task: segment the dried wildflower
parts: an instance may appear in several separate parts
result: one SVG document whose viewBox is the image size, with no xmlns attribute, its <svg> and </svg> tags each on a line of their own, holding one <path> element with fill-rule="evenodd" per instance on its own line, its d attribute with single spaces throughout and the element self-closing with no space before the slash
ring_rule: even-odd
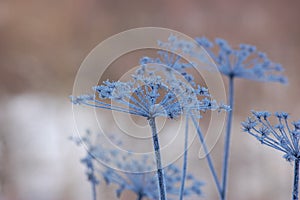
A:
<svg viewBox="0 0 300 200">
<path fill-rule="evenodd" d="M 277 82 L 282 83 L 286 83 L 287 81 L 286 77 L 282 75 L 283 69 L 280 64 L 272 62 L 266 55 L 267 54 L 257 51 L 256 47 L 251 45 L 246 44 L 242 44 L 237 48 L 233 48 L 228 44 L 226 40 L 218 38 L 215 41 L 215 43 L 211 42 L 205 37 L 196 38 L 196 40 L 209 54 L 216 63 L 221 73 L 229 77 L 236 77 L 248 79 L 256 81 Z M 217 50 L 217 53 L 214 52 L 214 46 Z"/>
<path fill-rule="evenodd" d="M 135 74 L 132 75 L 132 80 L 125 82 L 116 81 L 116 82 L 105 81 L 103 85 L 93 87 L 97 95 L 84 95 L 77 97 L 71 97 L 72 102 L 75 104 L 81 104 L 106 109 L 118 111 L 140 116 L 147 118 L 149 125 L 152 130 L 153 147 L 155 151 L 157 170 L 157 176 L 159 184 L 160 194 L 161 200 L 166 200 L 166 190 L 164 176 L 161 161 L 159 141 L 156 128 L 155 117 L 162 116 L 172 119 L 177 118 L 184 113 L 199 118 L 201 117 L 200 112 L 203 111 L 215 109 L 221 109 L 225 106 L 218 106 L 216 101 L 209 99 L 209 94 L 206 88 L 199 86 L 195 89 L 188 83 L 176 77 L 176 73 L 168 67 L 159 66 L 148 64 L 150 65 L 145 64 L 136 70 Z M 158 73 L 169 73 L 164 80 Z M 111 100 L 114 104 L 107 103 L 107 100 Z"/>
<path fill-rule="evenodd" d="M 155 58 L 143 57 L 140 61 L 141 65 L 146 64 L 156 64 L 163 65 L 175 70 L 181 74 L 192 86 L 195 86 L 194 77 L 188 73 L 188 69 L 196 67 L 204 68 L 210 70 L 215 70 L 216 68 L 215 66 L 211 67 L 213 64 L 207 55 L 206 51 L 198 47 L 197 43 L 195 43 L 181 39 L 171 34 L 167 42 L 163 42 L 159 41 L 159 45 L 165 49 L 170 51 L 158 51 L 159 57 Z M 223 192 L 218 180 L 212 161 L 208 153 L 207 159 L 216 184 L 218 190 L 221 195 L 225 196 L 225 194 L 221 194 Z M 216 105 L 216 102 L 213 102 L 214 106 L 210 110 L 214 110 L 218 108 L 219 112 L 221 110 L 231 111 L 231 107 L 226 105 Z M 192 58 L 198 60 L 195 62 L 186 62 L 180 55 L 187 55 Z M 208 92 L 206 88 L 199 87 L 197 91 L 200 94 L 207 95 L 209 96 Z M 200 130 L 200 127 L 196 127 L 199 131 L 197 131 L 201 142 L 204 146 L 202 137 L 202 133 Z M 211 100 L 205 105 L 211 105 Z M 197 63 L 202 63 L 202 66 L 198 66 Z M 208 99 L 204 99 L 201 103 L 203 103 Z M 229 141 L 227 147 L 225 148 L 229 149 Z M 194 123 L 195 126 L 200 126 L 196 123 Z M 197 113 L 200 117 L 198 110 Z M 224 183 L 226 180 L 224 177 Z M 188 109 L 192 111 L 192 109 Z M 193 119 L 193 117 L 190 118 Z"/>
<path fill-rule="evenodd" d="M 161 50 L 157 52 L 159 56 L 160 57 L 155 58 L 151 58 L 146 56 L 141 58 L 140 60 L 140 64 L 143 65 L 153 64 L 166 66 L 170 69 L 166 71 L 165 71 L 167 75 L 171 75 L 171 77 L 173 73 L 167 73 L 171 70 L 175 70 L 175 71 L 183 76 L 187 82 L 194 86 L 195 85 L 194 78 L 191 74 L 187 73 L 187 69 L 193 67 L 193 63 L 191 63 L 185 60 L 182 56 L 182 55 L 186 55 L 191 54 L 193 49 L 195 48 L 195 44 L 191 42 L 179 39 L 179 38 L 173 35 L 172 35 L 168 38 L 168 42 L 166 42 L 158 41 L 158 45 L 167 50 Z"/>
<path fill-rule="evenodd" d="M 274 125 L 270 122 L 271 113 L 264 111 L 257 112 L 253 110 L 253 117 L 249 118 L 244 122 L 242 122 L 243 130 L 253 136 L 259 141 L 263 144 L 280 151 L 284 153 L 283 157 L 289 162 L 294 162 L 294 178 L 293 193 L 292 195 L 294 200 L 298 200 L 298 188 L 299 172 L 300 150 L 299 146 L 300 132 L 300 120 L 290 123 L 288 121 L 289 115 L 285 112 L 276 112 L 273 116 L 277 119 L 278 123 Z"/>
<path fill-rule="evenodd" d="M 246 121 L 242 123 L 243 129 L 244 131 L 249 133 L 261 142 L 261 143 L 278 150 L 284 153 L 284 158 L 290 162 L 300 158 L 299 140 L 300 128 L 300 121 L 289 124 L 288 119 L 288 114 L 284 112 L 278 112 L 272 115 L 278 119 L 278 124 L 272 125 L 269 119 L 271 117 L 271 113 L 264 111 L 253 111 L 253 116 Z"/>
<path fill-rule="evenodd" d="M 272 82 L 287 83 L 287 78 L 281 73 L 285 70 L 281 66 L 281 65 L 273 62 L 265 55 L 267 54 L 257 51 L 256 47 L 251 45 L 245 44 L 240 44 L 238 48 L 232 48 L 225 39 L 216 38 L 214 43 L 203 37 L 200 38 L 196 38 L 196 40 L 209 54 L 216 64 L 220 72 L 229 78 L 229 91 L 228 100 L 231 111 L 228 112 L 227 125 L 226 130 L 223 161 L 222 183 L 223 187 L 222 195 L 222 199 L 226 198 L 227 179 L 228 173 L 228 168 L 230 147 L 231 133 L 232 119 L 232 115 L 234 107 L 234 78 L 242 78 L 257 81 Z"/>
<path fill-rule="evenodd" d="M 211 99 L 207 88 L 198 85 L 196 89 L 184 81 L 176 78 L 176 77 L 164 79 L 155 73 L 162 71 L 169 71 L 168 67 L 153 68 L 153 66 L 141 66 L 132 77 L 132 80 L 125 82 L 116 81 L 116 82 L 104 81 L 103 85 L 96 86 L 93 88 L 97 95 L 83 95 L 76 97 L 71 97 L 72 102 L 75 104 L 80 104 L 123 112 L 148 118 L 152 118 L 162 116 L 172 119 L 177 118 L 185 111 L 189 111 L 200 117 L 199 112 L 214 109 L 225 109 L 224 105 L 221 106 L 217 105 L 216 101 Z M 108 103 L 104 100 L 110 100 L 118 105 L 115 105 Z"/>
<path fill-rule="evenodd" d="M 90 173 L 87 174 L 89 180 L 93 186 L 96 186 L 99 182 L 94 173 L 100 173 L 106 184 L 113 184 L 117 185 L 116 195 L 119 199 L 123 191 L 128 190 L 134 192 L 137 196 L 137 200 L 140 200 L 144 198 L 152 199 L 154 200 L 159 199 L 159 193 L 157 184 L 157 178 L 154 172 L 150 172 L 152 163 L 150 158 L 145 154 L 139 161 L 134 157 L 132 153 L 120 154 L 118 151 L 105 148 L 101 145 L 101 135 L 97 135 L 96 142 L 92 142 L 92 136 L 90 132 L 87 132 L 86 136 L 81 139 L 77 138 L 73 140 L 78 144 L 84 144 L 87 148 L 87 156 L 82 160 L 85 165 L 86 163 L 87 171 L 89 172 L 92 170 L 92 178 Z M 165 173 L 166 191 L 169 197 L 168 199 L 175 199 L 179 195 L 181 178 L 182 171 L 172 163 L 171 165 L 165 168 Z M 202 192 L 201 188 L 204 184 L 200 181 L 196 180 L 194 176 L 190 174 L 187 174 L 187 184 L 184 191 L 184 197 L 193 196 L 201 196 Z M 112 135 L 110 139 L 115 141 L 113 142 L 121 145 L 121 142 L 116 140 Z M 119 170 L 108 167 L 109 166 L 118 166 Z M 105 162 L 105 166 L 101 164 Z M 128 172 L 132 170 L 132 173 Z M 140 172 L 144 171 L 144 173 Z"/>
</svg>

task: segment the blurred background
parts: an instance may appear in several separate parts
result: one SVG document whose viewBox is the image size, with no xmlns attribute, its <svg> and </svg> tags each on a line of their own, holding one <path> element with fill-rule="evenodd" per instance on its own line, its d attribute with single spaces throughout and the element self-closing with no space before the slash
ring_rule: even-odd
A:
<svg viewBox="0 0 300 200">
<path fill-rule="evenodd" d="M 75 130 L 72 113 L 72 108 L 68 98 L 72 91 L 74 79 L 82 61 L 97 44 L 111 36 L 125 30 L 138 27 L 153 26 L 173 29 L 193 37 L 206 35 L 210 40 L 220 36 L 234 46 L 243 43 L 255 44 L 259 50 L 266 52 L 272 60 L 280 63 L 285 67 L 289 82 L 286 87 L 275 83 L 258 83 L 245 80 L 236 80 L 236 108 L 234 115 L 228 199 L 265 199 L 287 199 L 291 197 L 293 166 L 280 157 L 280 153 L 261 145 L 251 137 L 241 132 L 240 122 L 248 116 L 251 109 L 275 111 L 280 110 L 291 113 L 294 120 L 299 119 L 300 107 L 299 79 L 300 25 L 300 1 L 292 0 L 254 1 L 222 0 L 200 1 L 193 0 L 179 1 L 175 0 L 149 1 L 124 1 L 108 0 L 104 1 L 88 0 L 63 0 L 59 1 L 41 0 L 0 0 L 0 128 L 0 200 L 74 200 L 91 199 L 90 188 L 84 173 L 84 167 L 78 161 L 85 155 L 85 149 L 77 147 L 67 139 Z M 205 182 L 203 199 L 217 199 L 217 194 L 205 161 L 197 159 L 200 144 L 195 142 L 190 149 L 189 171 Z M 114 193 L 115 187 L 102 184 L 98 187 L 99 199 L 116 199 Z M 220 172 L 223 138 L 221 138 L 211 153 Z M 136 197 L 129 192 L 122 194 L 121 199 L 132 199 Z"/>
</svg>

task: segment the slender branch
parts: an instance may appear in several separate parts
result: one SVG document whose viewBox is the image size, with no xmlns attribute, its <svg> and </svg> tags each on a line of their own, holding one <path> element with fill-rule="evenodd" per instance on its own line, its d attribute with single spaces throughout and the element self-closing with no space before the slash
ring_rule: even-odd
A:
<svg viewBox="0 0 300 200">
<path fill-rule="evenodd" d="M 191 115 L 192 120 L 197 130 L 198 136 L 202 145 L 203 149 L 205 153 L 209 168 L 211 172 L 215 183 L 219 194 L 221 198 L 222 190 L 217 174 L 215 169 L 214 166 L 213 162 L 207 148 L 206 144 L 204 140 L 204 137 L 200 128 L 200 127 L 197 122 L 194 116 Z"/>
<path fill-rule="evenodd" d="M 185 130 L 184 153 L 183 161 L 182 174 L 180 190 L 180 195 L 179 199 L 182 200 L 183 200 L 184 192 L 185 183 L 187 168 L 187 162 L 188 146 L 188 128 L 189 118 L 187 114 L 186 117 L 186 121 Z"/>
<path fill-rule="evenodd" d="M 232 119 L 234 100 L 234 78 L 235 77 L 231 76 L 229 78 L 229 104 L 231 109 L 232 110 L 228 111 L 227 119 L 227 123 L 225 139 L 224 150 L 223 160 L 222 177 L 222 192 L 221 199 L 224 200 L 226 199 L 227 184 L 228 174 L 229 157 L 230 151 L 230 145 L 231 133 Z"/>
<path fill-rule="evenodd" d="M 143 198 L 143 194 L 140 194 L 139 192 L 137 199 L 138 200 L 142 200 Z"/>
<path fill-rule="evenodd" d="M 292 199 L 294 200 L 298 200 L 298 191 L 299 183 L 298 185 L 299 179 L 299 161 L 300 161 L 298 158 L 295 160 L 294 167 L 294 179 L 293 188 L 293 192 L 292 196 L 293 195 Z"/>
<path fill-rule="evenodd" d="M 94 183 L 92 183 L 92 190 L 93 200 L 94 200 L 98 199 L 96 197 L 96 184 Z"/>
<path fill-rule="evenodd" d="M 87 157 L 86 158 L 82 160 L 83 163 L 84 161 L 87 167 L 87 171 L 86 173 L 89 183 L 90 181 L 92 193 L 92 199 L 95 200 L 97 199 L 96 187 L 98 183 L 98 181 L 95 175 L 95 168 L 93 162 L 94 157 L 89 153 Z"/>
<path fill-rule="evenodd" d="M 159 186 L 160 196 L 160 200 L 166 200 L 166 190 L 165 186 L 164 173 L 162 167 L 161 159 L 159 142 L 156 127 L 155 118 L 150 118 L 149 117 L 148 122 L 152 130 L 152 134 L 153 144 L 155 152 L 156 161 L 157 169 L 157 173 Z"/>
</svg>

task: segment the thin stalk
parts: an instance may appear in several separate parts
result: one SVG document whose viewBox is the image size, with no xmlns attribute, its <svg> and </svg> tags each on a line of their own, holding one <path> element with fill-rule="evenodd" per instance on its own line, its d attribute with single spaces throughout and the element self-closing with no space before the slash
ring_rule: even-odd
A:
<svg viewBox="0 0 300 200">
<path fill-rule="evenodd" d="M 181 179 L 180 194 L 180 198 L 178 199 L 183 200 L 184 192 L 185 183 L 187 168 L 187 159 L 188 149 L 187 151 L 188 147 L 188 124 L 189 122 L 188 115 L 186 115 L 185 133 L 184 150 L 183 160 L 182 175 Z"/>
<path fill-rule="evenodd" d="M 298 158 L 295 160 L 294 167 L 294 176 L 293 191 L 293 195 L 292 193 L 293 197 L 292 200 L 298 200 L 298 195 L 299 179 L 299 162 L 300 160 Z"/>
<path fill-rule="evenodd" d="M 211 172 L 215 183 L 219 194 L 221 198 L 222 190 L 217 174 L 215 169 L 214 166 L 213 162 L 207 148 L 206 144 L 204 140 L 204 137 L 200 128 L 200 127 L 197 122 L 195 118 L 191 115 L 192 120 L 195 127 L 196 127 L 198 136 L 202 145 L 204 151 L 206 155 L 206 157 L 210 171 Z"/>
<path fill-rule="evenodd" d="M 227 119 L 227 123 L 225 139 L 224 150 L 223 160 L 222 177 L 222 192 L 221 199 L 224 200 L 226 199 L 226 195 L 228 178 L 228 167 L 229 163 L 230 145 L 231 133 L 232 119 L 234 100 L 234 78 L 235 77 L 231 76 L 229 78 L 229 105 L 231 109 L 232 110 L 228 111 Z"/>
<path fill-rule="evenodd" d="M 143 194 L 138 194 L 137 200 L 142 200 L 143 196 Z"/>
<path fill-rule="evenodd" d="M 148 119 L 148 122 L 152 130 L 152 134 L 153 144 L 155 152 L 156 163 L 157 169 L 157 173 L 159 186 L 160 196 L 160 200 L 166 200 L 166 190 L 164 177 L 164 173 L 162 167 L 161 159 L 159 142 L 156 128 L 155 117 L 154 119 L 153 117 Z"/>
<path fill-rule="evenodd" d="M 92 183 L 92 190 L 93 200 L 94 200 L 98 199 L 96 197 L 96 184 L 94 183 Z"/>
<path fill-rule="evenodd" d="M 95 170 L 93 162 L 93 158 L 90 154 L 87 159 L 88 159 L 87 161 L 87 165 L 88 169 L 90 172 L 91 173 L 87 173 L 88 177 L 88 181 L 89 180 L 91 184 L 92 194 L 92 199 L 95 200 L 97 199 L 96 193 L 96 189 L 97 181 L 95 175 Z"/>
</svg>

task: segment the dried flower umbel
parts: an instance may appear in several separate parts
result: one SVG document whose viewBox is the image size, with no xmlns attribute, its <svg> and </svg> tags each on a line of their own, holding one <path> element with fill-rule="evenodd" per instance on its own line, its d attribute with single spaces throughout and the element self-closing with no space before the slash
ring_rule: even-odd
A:
<svg viewBox="0 0 300 200">
<path fill-rule="evenodd" d="M 94 90 L 97 95 L 84 95 L 70 98 L 74 104 L 79 104 L 123 112 L 144 117 L 147 119 L 152 131 L 153 146 L 156 158 L 157 174 L 160 196 L 161 200 L 166 200 L 166 192 L 164 172 L 161 162 L 159 140 L 156 128 L 155 117 L 162 116 L 171 119 L 175 119 L 182 115 L 197 118 L 201 117 L 200 112 L 215 109 L 221 109 L 226 106 L 218 106 L 215 101 L 210 99 L 208 91 L 205 87 L 198 86 L 195 88 L 185 81 L 176 77 L 176 72 L 170 68 L 161 66 L 153 63 L 152 65 L 144 64 L 139 68 L 138 68 L 130 81 L 124 82 L 116 81 L 118 82 L 105 81 L 103 85 L 95 86 Z M 183 199 L 184 183 L 186 176 L 186 167 L 184 167 L 182 178 L 182 183 L 180 195 L 180 199 Z M 167 74 L 166 78 L 162 78 L 159 73 Z M 106 100 L 110 100 L 116 104 L 107 103 Z M 185 161 L 187 156 L 185 152 Z"/>
<path fill-rule="evenodd" d="M 92 186 L 93 195 L 93 199 L 96 200 L 96 187 L 100 182 L 100 178 L 98 179 L 95 175 L 99 175 L 102 177 L 106 184 L 112 184 L 117 185 L 116 195 L 119 199 L 123 191 L 128 190 L 134 192 L 139 200 L 146 198 L 154 200 L 159 199 L 159 194 L 157 186 L 157 178 L 155 173 L 151 172 L 151 159 L 146 155 L 139 159 L 129 152 L 125 154 L 113 149 L 103 147 L 101 143 L 104 137 L 101 133 L 96 135 L 96 139 L 92 138 L 96 134 L 92 134 L 89 130 L 83 138 L 75 137 L 71 139 L 78 145 L 84 145 L 87 149 L 87 155 L 81 160 L 86 166 L 86 174 Z M 165 168 L 165 174 L 166 191 L 170 199 L 177 199 L 180 190 L 181 176 L 182 173 L 179 168 L 172 164 Z M 187 185 L 184 191 L 184 197 L 193 196 L 201 196 L 202 192 L 201 187 L 203 186 L 203 182 L 196 180 L 194 176 L 190 174 L 187 174 Z M 112 136 L 109 136 L 110 140 L 119 145 L 123 144 Z M 118 166 L 117 170 L 108 166 Z"/>
<path fill-rule="evenodd" d="M 218 68 L 221 73 L 229 78 L 229 85 L 228 100 L 231 111 L 228 112 L 227 124 L 226 131 L 224 149 L 223 163 L 222 176 L 222 190 L 221 199 L 226 199 L 227 184 L 230 147 L 231 134 L 232 118 L 234 107 L 234 82 L 235 78 L 239 78 L 248 79 L 253 81 L 274 82 L 284 83 L 288 82 L 284 75 L 282 75 L 283 69 L 280 64 L 274 63 L 267 57 L 265 53 L 257 51 L 256 47 L 251 45 L 245 44 L 240 44 L 238 48 L 233 48 L 228 44 L 226 40 L 218 38 L 215 39 L 215 43 L 210 42 L 207 38 L 204 37 L 200 38 L 196 38 L 197 42 L 205 49 L 216 63 Z"/>
<path fill-rule="evenodd" d="M 228 44 L 226 40 L 218 38 L 213 43 L 204 37 L 196 38 L 197 43 L 206 50 L 217 66 L 218 71 L 229 78 L 228 98 L 229 106 L 226 130 L 224 148 L 222 175 L 222 183 L 221 187 L 213 167 L 210 167 L 218 190 L 220 194 L 220 199 L 225 200 L 226 198 L 228 171 L 230 146 L 231 134 L 232 118 L 234 106 L 234 82 L 235 78 L 241 78 L 254 81 L 287 83 L 287 78 L 281 73 L 284 71 L 280 64 L 272 62 L 263 52 L 257 51 L 256 47 L 248 44 L 240 44 L 238 48 L 233 48 Z M 188 41 L 182 40 L 174 36 L 172 36 L 167 43 L 162 43 L 162 46 L 177 50 L 181 48 L 181 51 L 187 53 L 192 57 L 196 58 L 202 63 L 206 61 L 206 66 L 202 68 L 214 71 L 216 69 L 213 63 L 206 59 L 202 52 L 197 51 L 194 44 Z M 187 74 L 186 71 L 188 65 L 178 65 L 175 61 L 174 63 L 178 66 L 182 66 L 179 71 L 183 74 Z M 213 164 L 208 157 L 209 166 L 213 166 Z M 170 62 L 166 62 L 170 67 Z M 192 76 L 189 80 L 194 80 Z M 203 140 L 200 139 L 203 145 Z"/>
<path fill-rule="evenodd" d="M 253 136 L 259 141 L 263 144 L 280 151 L 284 153 L 283 159 L 284 158 L 289 162 L 294 162 L 294 174 L 293 195 L 293 200 L 298 200 L 298 190 L 299 172 L 300 150 L 299 146 L 300 134 L 300 120 L 290 123 L 288 122 L 289 114 L 285 112 L 277 112 L 272 116 L 277 120 L 277 124 L 272 124 L 270 120 L 272 114 L 266 111 L 253 111 L 252 114 L 254 114 L 242 123 L 243 130 Z"/>
<path fill-rule="evenodd" d="M 198 43 L 205 48 L 205 49 L 216 63 L 219 70 L 223 74 L 229 77 L 235 78 L 234 77 L 253 80 L 256 81 L 269 82 L 273 82 L 286 83 L 287 79 L 282 75 L 283 69 L 280 64 L 272 62 L 265 53 L 258 51 L 255 46 L 246 44 L 240 44 L 238 48 L 233 48 L 228 44 L 226 40 L 218 38 L 215 39 L 215 43 L 210 42 L 207 38 L 203 37 L 201 38 L 196 38 Z M 217 51 L 215 54 L 215 48 Z"/>
<path fill-rule="evenodd" d="M 162 116 L 170 119 L 174 119 L 184 116 L 187 121 L 192 120 L 204 149 L 210 170 L 213 176 L 221 200 L 226 199 L 228 169 L 229 159 L 232 118 L 234 106 L 234 82 L 235 78 L 242 78 L 254 81 L 286 83 L 287 79 L 282 75 L 283 69 L 280 65 L 269 60 L 265 54 L 256 50 L 255 46 L 242 44 L 237 48 L 232 48 L 224 39 L 216 39 L 214 43 L 203 37 L 195 39 L 208 53 L 216 64 L 217 68 L 207 58 L 207 54 L 194 49 L 200 48 L 195 43 L 183 40 L 171 34 L 167 42 L 159 42 L 159 45 L 169 51 L 158 51 L 159 57 L 155 58 L 143 57 L 140 61 L 141 66 L 132 77 L 132 80 L 127 82 L 115 82 L 107 81 L 102 85 L 93 87 L 97 95 L 84 95 L 72 98 L 73 103 L 86 105 L 101 108 L 123 112 L 144 117 L 147 119 L 152 130 L 153 146 L 155 150 L 160 199 L 166 199 L 165 175 L 161 165 L 160 149 L 158 136 L 156 128 L 155 117 Z M 201 129 L 196 120 L 201 118 L 201 112 L 208 110 L 217 110 L 215 109 L 228 111 L 223 160 L 221 185 L 210 155 L 208 152 Z M 193 77 L 187 70 L 196 64 L 187 62 L 174 52 L 181 52 L 199 60 L 202 63 L 207 64 L 204 69 L 210 69 L 219 71 L 229 79 L 229 88 L 228 92 L 229 102 L 229 106 L 221 105 L 217 105 L 215 101 L 211 99 L 207 89 L 196 85 Z M 184 195 L 187 164 L 187 151 L 186 151 L 188 132 L 188 123 L 186 123 L 185 136 L 185 145 L 184 160 L 182 171 L 179 198 L 182 200 Z M 264 136 L 259 139 L 267 145 L 282 151 L 291 152 L 284 148 L 275 145 L 282 144 L 291 149 L 290 145 L 286 144 L 286 139 L 282 139 L 281 143 L 272 143 L 264 138 L 269 134 L 267 130 L 263 128 L 260 133 Z M 285 159 L 293 161 L 298 160 L 298 157 L 290 153 L 285 153 Z M 295 175 L 295 182 L 294 186 L 298 184 L 298 175 Z M 249 119 L 247 126 L 256 124 Z M 294 197 L 298 195 L 298 190 L 294 188 Z M 179 73 L 184 79 L 177 78 Z M 86 162 L 87 166 L 93 166 L 88 162 Z M 110 99 L 114 104 L 108 103 Z M 283 117 L 283 113 L 277 115 Z M 276 128 L 281 129 L 282 125 Z M 161 73 L 165 75 L 161 78 Z M 293 123 L 298 126 L 298 122 Z M 295 163 L 295 168 L 299 165 Z"/>
</svg>

